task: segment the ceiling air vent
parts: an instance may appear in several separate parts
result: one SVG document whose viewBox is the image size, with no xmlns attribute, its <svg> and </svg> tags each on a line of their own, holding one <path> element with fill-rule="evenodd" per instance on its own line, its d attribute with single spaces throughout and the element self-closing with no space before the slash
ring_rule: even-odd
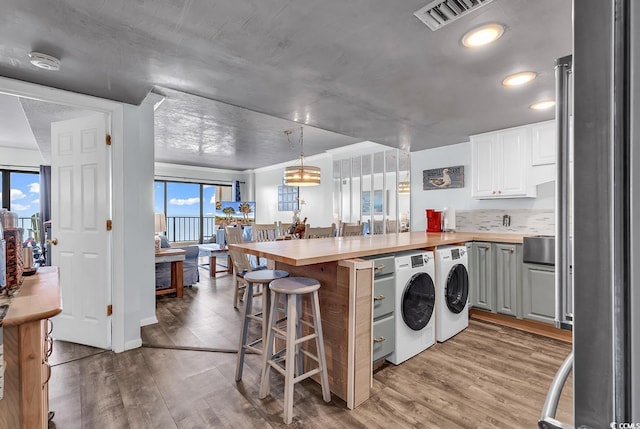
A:
<svg viewBox="0 0 640 429">
<path fill-rule="evenodd" d="M 437 30 L 472 11 L 492 2 L 494 0 L 435 0 L 413 14 L 433 31 Z"/>
</svg>

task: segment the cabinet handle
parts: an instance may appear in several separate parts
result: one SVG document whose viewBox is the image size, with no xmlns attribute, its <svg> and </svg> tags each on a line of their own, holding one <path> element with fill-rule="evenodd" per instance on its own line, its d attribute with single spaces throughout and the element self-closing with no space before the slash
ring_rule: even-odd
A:
<svg viewBox="0 0 640 429">
<path fill-rule="evenodd" d="M 496 193 L 495 189 L 494 191 L 493 189 L 492 194 L 495 195 Z"/>
<path fill-rule="evenodd" d="M 386 267 L 384 266 L 386 265 L 382 264 L 377 266 L 376 265 L 375 270 L 380 271 L 378 270 L 382 270 Z"/>
<path fill-rule="evenodd" d="M 383 295 L 377 295 L 379 296 L 375 296 L 374 299 L 376 301 L 380 301 L 385 299 L 385 296 Z"/>
<path fill-rule="evenodd" d="M 488 250 L 490 249 L 490 246 L 478 246 L 478 248 Z"/>
<path fill-rule="evenodd" d="M 375 343 L 381 343 L 385 341 L 386 341 L 385 337 L 381 337 L 383 336 L 376 338 L 374 340 Z"/>
<path fill-rule="evenodd" d="M 498 194 L 501 194 L 501 190 L 498 190 Z"/>
<path fill-rule="evenodd" d="M 47 375 L 46 379 L 43 383 L 42 385 L 43 389 L 45 388 L 49 381 L 51 377 L 51 367 L 47 362 L 46 366 L 47 370 Z"/>
<path fill-rule="evenodd" d="M 45 355 L 45 362 L 48 362 L 48 358 L 50 357 L 53 352 L 54 341 L 53 337 L 47 336 L 46 339 L 47 345 L 47 349 Z"/>
</svg>

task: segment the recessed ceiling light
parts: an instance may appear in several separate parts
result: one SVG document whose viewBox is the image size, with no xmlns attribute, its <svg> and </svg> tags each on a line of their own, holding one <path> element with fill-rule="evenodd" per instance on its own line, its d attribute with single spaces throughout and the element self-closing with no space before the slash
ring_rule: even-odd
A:
<svg viewBox="0 0 640 429">
<path fill-rule="evenodd" d="M 545 110 L 551 108 L 555 106 L 555 101 L 553 100 L 546 100 L 544 101 L 536 102 L 536 103 L 529 105 L 530 109 L 537 110 Z"/>
<path fill-rule="evenodd" d="M 37 52 L 31 52 L 29 55 L 31 64 L 37 67 L 45 70 L 56 71 L 60 69 L 60 61 L 59 59 L 49 55 Z"/>
<path fill-rule="evenodd" d="M 503 35 L 505 27 L 503 25 L 493 23 L 495 24 L 488 24 L 471 30 L 464 35 L 462 39 L 462 44 L 467 47 L 472 48 L 479 47 L 495 41 Z"/>
<path fill-rule="evenodd" d="M 510 75 L 503 79 L 502 85 L 506 87 L 510 87 L 522 85 L 530 82 L 534 80 L 537 76 L 536 72 L 526 71 L 527 72 L 522 72 Z"/>
</svg>

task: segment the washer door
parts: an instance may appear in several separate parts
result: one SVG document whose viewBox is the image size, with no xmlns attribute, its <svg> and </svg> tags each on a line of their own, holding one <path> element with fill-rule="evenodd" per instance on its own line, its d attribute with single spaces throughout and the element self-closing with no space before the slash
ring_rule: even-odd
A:
<svg viewBox="0 0 640 429">
<path fill-rule="evenodd" d="M 421 272 L 413 275 L 407 283 L 402 296 L 402 316 L 405 324 L 413 330 L 420 331 L 427 325 L 431 318 L 434 310 L 435 300 L 435 288 L 433 280 L 427 273 Z"/>
<path fill-rule="evenodd" d="M 452 313 L 457 314 L 463 311 L 467 303 L 468 299 L 469 285 L 467 269 L 461 264 L 456 264 L 450 271 L 446 283 L 445 294 L 445 298 L 447 306 Z"/>
</svg>

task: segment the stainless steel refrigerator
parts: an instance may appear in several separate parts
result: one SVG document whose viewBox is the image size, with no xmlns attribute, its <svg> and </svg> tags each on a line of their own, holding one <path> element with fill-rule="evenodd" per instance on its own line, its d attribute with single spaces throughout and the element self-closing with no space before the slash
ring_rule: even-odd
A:
<svg viewBox="0 0 640 429">
<path fill-rule="evenodd" d="M 574 0 L 573 105 L 574 166 L 573 191 L 574 208 L 572 218 L 567 217 L 563 221 L 573 220 L 573 324 L 574 426 L 581 428 L 603 428 L 640 427 L 640 215 L 640 64 L 640 2 L 629 0 Z"/>
<path fill-rule="evenodd" d="M 555 272 L 555 324 L 557 328 L 572 329 L 573 321 L 573 278 L 572 274 L 573 264 L 573 213 L 574 209 L 573 198 L 574 193 L 573 182 L 573 93 L 572 55 L 556 59 L 555 65 L 556 87 L 556 135 L 557 139 L 556 162 L 556 197 Z M 555 415 L 564 386 L 573 368 L 574 362 L 573 350 L 567 357 L 559 369 L 550 387 L 539 421 L 539 429 L 561 429 L 574 427 L 567 423 L 556 420 Z"/>
<path fill-rule="evenodd" d="M 556 227 L 555 254 L 556 294 L 555 323 L 558 328 L 571 328 L 573 317 L 573 245 L 573 213 L 574 209 L 573 196 L 573 88 L 572 55 L 556 59 L 555 67 L 556 79 L 556 126 L 557 130 L 556 173 Z"/>
</svg>

